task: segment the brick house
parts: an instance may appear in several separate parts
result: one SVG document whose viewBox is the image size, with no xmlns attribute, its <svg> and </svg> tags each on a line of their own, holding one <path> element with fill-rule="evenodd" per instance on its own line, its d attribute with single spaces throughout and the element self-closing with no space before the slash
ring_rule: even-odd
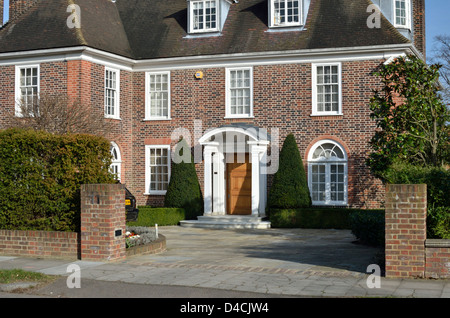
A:
<svg viewBox="0 0 450 318">
<path fill-rule="evenodd" d="M 70 0 L 10 0 L 10 19 L 0 30 L 0 128 L 5 125 L 7 114 L 17 113 L 17 101 L 35 94 L 56 92 L 79 98 L 93 106 L 97 116 L 103 116 L 116 127 L 110 137 L 114 158 L 113 169 L 136 197 L 139 205 L 162 205 L 169 180 L 173 146 L 182 134 L 190 142 L 196 162 L 196 167 L 205 200 L 205 215 L 236 214 L 263 216 L 273 174 L 277 166 L 277 153 L 287 135 L 293 132 L 303 158 L 314 205 L 377 208 L 382 204 L 384 193 L 380 182 L 372 177 L 364 163 L 376 124 L 370 119 L 369 101 L 373 90 L 381 85 L 371 73 L 391 58 L 404 54 L 425 55 L 425 0 L 417 0 Z"/>
</svg>

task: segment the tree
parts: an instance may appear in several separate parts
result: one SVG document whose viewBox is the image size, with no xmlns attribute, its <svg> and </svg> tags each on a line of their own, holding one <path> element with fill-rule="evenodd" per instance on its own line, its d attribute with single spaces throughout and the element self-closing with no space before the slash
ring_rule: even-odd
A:
<svg viewBox="0 0 450 318">
<path fill-rule="evenodd" d="M 307 185 L 306 175 L 298 147 L 293 134 L 289 134 L 286 138 L 280 151 L 279 168 L 275 174 L 268 198 L 268 208 L 278 208 L 283 209 L 307 207 L 311 206 L 311 200 L 308 186 Z"/>
<path fill-rule="evenodd" d="M 190 149 L 185 139 L 181 139 L 176 145 L 173 157 L 173 161 L 171 171 L 171 177 L 165 197 L 165 207 L 181 208 L 185 209 L 187 219 L 194 218 L 199 215 L 203 215 L 204 206 L 202 193 L 196 172 Z"/>
<path fill-rule="evenodd" d="M 449 119 L 449 111 L 438 93 L 441 88 L 438 82 L 440 65 L 435 64 L 428 66 L 416 56 L 410 55 L 405 57 L 399 57 L 391 63 L 383 65 L 375 75 L 380 77 L 383 85 L 381 91 L 375 91 L 370 103 L 371 116 L 376 122 L 378 128 L 370 142 L 372 148 L 367 163 L 375 175 L 383 179 L 383 173 L 396 161 L 423 166 L 433 166 L 438 167 L 449 162 L 448 156 L 450 131 L 447 123 Z"/>
<path fill-rule="evenodd" d="M 40 94 L 40 96 L 24 101 L 19 101 L 19 111 L 20 115 L 12 114 L 8 121 L 8 128 L 13 128 L 32 129 L 36 131 L 44 131 L 55 134 L 78 133 L 85 134 L 89 134 L 106 137 L 112 130 L 112 124 L 104 118 L 103 114 L 99 114 L 93 110 L 91 106 L 82 102 L 78 99 L 73 99 L 64 94 Z"/>
<path fill-rule="evenodd" d="M 435 37 L 435 40 L 437 43 L 434 49 L 434 56 L 431 60 L 436 64 L 442 65 L 440 72 L 440 78 L 441 82 L 444 86 L 443 93 L 443 98 L 448 106 L 450 103 L 450 35 L 440 35 Z"/>
</svg>

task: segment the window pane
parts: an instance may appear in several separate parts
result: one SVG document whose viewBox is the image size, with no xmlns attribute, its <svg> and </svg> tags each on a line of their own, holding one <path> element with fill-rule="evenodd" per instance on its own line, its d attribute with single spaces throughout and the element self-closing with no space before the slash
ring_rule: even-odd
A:
<svg viewBox="0 0 450 318">
<path fill-rule="evenodd" d="M 151 148 L 149 153 L 150 157 L 150 190 L 154 190 L 163 191 L 167 190 L 167 188 L 169 181 L 169 165 L 170 163 L 168 149 L 166 148 Z"/>
<path fill-rule="evenodd" d="M 150 117 L 169 117 L 169 74 L 165 73 L 160 74 L 151 74 L 149 77 L 149 92 L 150 90 L 149 97 L 150 101 L 149 106 L 150 107 L 149 111 Z"/>
<path fill-rule="evenodd" d="M 251 111 L 251 70 L 229 70 L 229 88 L 230 86 L 229 95 L 230 96 L 229 105 L 230 109 L 229 110 L 232 115 L 250 115 Z"/>
<path fill-rule="evenodd" d="M 334 113 L 339 112 L 339 67 L 336 65 L 332 65 L 328 66 L 316 66 L 316 101 L 317 99 L 316 107 L 316 111 L 321 112 L 332 112 Z"/>
</svg>

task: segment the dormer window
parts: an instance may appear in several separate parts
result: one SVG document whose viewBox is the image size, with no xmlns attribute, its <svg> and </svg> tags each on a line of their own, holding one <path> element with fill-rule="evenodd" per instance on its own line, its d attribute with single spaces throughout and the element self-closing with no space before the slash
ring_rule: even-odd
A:
<svg viewBox="0 0 450 318">
<path fill-rule="evenodd" d="M 280 27 L 299 26 L 303 25 L 303 4 L 304 0 L 270 0 L 270 27 Z"/>
<path fill-rule="evenodd" d="M 394 0 L 394 21 L 395 27 L 400 28 L 410 28 L 410 13 L 411 15 L 410 8 L 410 0 Z"/>
<path fill-rule="evenodd" d="M 194 0 L 188 1 L 189 19 L 189 33 L 196 33 L 215 32 L 219 31 L 219 0 Z"/>
</svg>

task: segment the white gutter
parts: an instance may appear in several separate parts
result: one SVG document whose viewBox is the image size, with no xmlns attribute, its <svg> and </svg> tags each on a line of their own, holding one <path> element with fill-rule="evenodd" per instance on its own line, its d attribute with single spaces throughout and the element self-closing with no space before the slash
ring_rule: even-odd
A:
<svg viewBox="0 0 450 318">
<path fill-rule="evenodd" d="M 137 60 L 128 58 L 115 54 L 84 46 L 26 51 L 4 53 L 0 53 L 0 65 L 16 65 L 34 63 L 40 63 L 56 61 L 85 60 L 130 71 L 140 71 L 162 69 L 166 70 L 177 69 L 236 66 L 241 65 L 253 65 L 299 63 L 323 61 L 348 61 L 370 59 L 385 59 L 407 53 L 416 55 L 423 58 L 422 54 L 410 43 L 403 44 L 357 47 L 298 50 L 227 54 L 192 56 Z"/>
</svg>

